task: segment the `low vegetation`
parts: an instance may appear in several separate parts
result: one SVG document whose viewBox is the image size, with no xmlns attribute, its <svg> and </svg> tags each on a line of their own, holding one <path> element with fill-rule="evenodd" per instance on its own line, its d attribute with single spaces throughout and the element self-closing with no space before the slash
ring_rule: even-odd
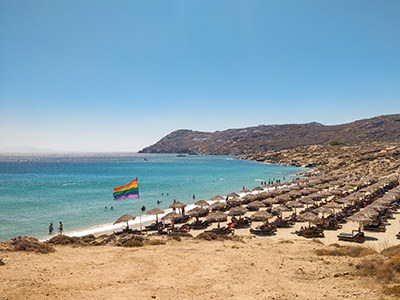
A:
<svg viewBox="0 0 400 300">
<path fill-rule="evenodd" d="M 337 244 L 333 244 L 333 249 L 331 248 L 327 248 L 317 249 L 316 248 L 315 253 L 320 256 L 342 256 L 359 257 L 363 257 L 374 254 L 378 253 L 374 250 L 369 248 L 357 246 L 341 246 Z"/>
</svg>

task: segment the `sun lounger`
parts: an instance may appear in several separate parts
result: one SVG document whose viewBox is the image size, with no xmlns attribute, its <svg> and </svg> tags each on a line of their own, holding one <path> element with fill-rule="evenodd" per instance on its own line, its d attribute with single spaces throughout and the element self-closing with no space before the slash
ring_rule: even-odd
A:
<svg viewBox="0 0 400 300">
<path fill-rule="evenodd" d="M 232 227 L 233 227 L 233 224 L 231 224 L 231 225 L 220 228 L 214 228 L 210 230 L 206 230 L 205 232 L 212 232 L 217 234 L 221 234 L 223 235 L 232 233 L 232 235 L 234 231 Z"/>
<path fill-rule="evenodd" d="M 341 233 L 337 236 L 339 240 L 345 241 L 362 243 L 365 241 L 365 237 L 363 232 L 359 232 L 357 231 L 356 233 L 350 234 L 345 233 Z"/>
<path fill-rule="evenodd" d="M 210 223 L 206 220 L 204 221 L 197 221 L 193 223 L 189 224 L 191 229 L 204 229 L 208 227 Z"/>
<path fill-rule="evenodd" d="M 277 230 L 275 226 L 261 226 L 254 229 L 251 228 L 250 231 L 250 233 L 258 235 L 273 235 Z"/>
</svg>

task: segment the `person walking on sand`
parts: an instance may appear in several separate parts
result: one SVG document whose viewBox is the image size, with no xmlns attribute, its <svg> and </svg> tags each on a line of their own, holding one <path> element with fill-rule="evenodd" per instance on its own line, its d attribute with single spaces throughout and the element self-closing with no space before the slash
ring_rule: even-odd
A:
<svg viewBox="0 0 400 300">
<path fill-rule="evenodd" d="M 63 225 L 61 221 L 60 220 L 59 229 L 58 227 L 59 234 L 62 234 L 63 230 Z"/>
<path fill-rule="evenodd" d="M 53 223 L 50 223 L 49 230 L 49 234 L 51 234 L 54 230 Z"/>
</svg>

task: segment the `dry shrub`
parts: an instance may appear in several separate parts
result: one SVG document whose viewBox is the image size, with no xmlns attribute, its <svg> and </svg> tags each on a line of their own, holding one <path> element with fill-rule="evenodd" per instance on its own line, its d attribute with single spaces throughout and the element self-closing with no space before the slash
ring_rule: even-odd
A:
<svg viewBox="0 0 400 300">
<path fill-rule="evenodd" d="M 121 242 L 121 246 L 126 247 L 140 247 L 144 246 L 144 245 L 143 241 L 141 241 L 134 239 L 130 239 L 132 240 L 128 240 L 122 243 Z"/>
<path fill-rule="evenodd" d="M 169 236 L 174 237 L 193 237 L 190 233 L 184 232 L 171 232 L 169 235 Z"/>
<path fill-rule="evenodd" d="M 387 282 L 393 281 L 395 273 L 393 268 L 387 263 L 385 263 L 383 259 L 379 258 L 376 258 L 372 259 L 366 259 L 356 265 L 357 273 L 362 276 L 376 277 L 377 279 L 382 281 Z"/>
<path fill-rule="evenodd" d="M 381 254 L 389 257 L 400 256 L 400 245 L 396 245 L 385 249 L 381 251 Z"/>
<path fill-rule="evenodd" d="M 311 240 L 315 243 L 319 244 L 324 245 L 324 244 L 321 240 L 313 238 L 315 239 Z"/>
<path fill-rule="evenodd" d="M 197 237 L 197 239 L 203 239 L 208 241 L 215 240 L 221 241 L 228 240 L 244 243 L 243 238 L 239 236 L 235 235 L 231 236 L 221 235 L 219 235 L 213 232 L 202 232 L 204 233 L 200 233 Z"/>
<path fill-rule="evenodd" d="M 339 248 L 342 247 L 340 244 L 336 243 L 328 245 L 331 247 Z"/>
<path fill-rule="evenodd" d="M 64 235 L 56 235 L 47 242 L 50 244 L 59 245 L 63 245 L 79 243 L 80 238 L 75 237 L 71 237 Z"/>
<path fill-rule="evenodd" d="M 279 244 L 293 244 L 295 243 L 291 240 L 282 240 L 277 243 Z"/>
<path fill-rule="evenodd" d="M 383 291 L 386 295 L 390 295 L 397 296 L 397 298 L 400 298 L 400 285 L 394 285 L 396 286 L 389 287 L 385 287 Z"/>
<path fill-rule="evenodd" d="M 161 239 L 148 239 L 150 240 L 146 240 L 145 243 L 147 245 L 165 245 L 166 243 L 166 241 Z"/>
<path fill-rule="evenodd" d="M 35 238 L 31 237 L 18 237 L 10 240 L 9 242 L 12 247 L 13 251 L 28 251 L 40 253 L 50 253 L 55 251 L 55 249 L 51 246 L 45 243 L 40 242 L 40 241 Z"/>
<path fill-rule="evenodd" d="M 320 256 L 342 256 L 359 257 L 363 257 L 377 253 L 376 251 L 370 248 L 368 248 L 357 246 L 341 246 L 334 249 L 327 249 L 325 248 L 321 249 L 317 249 L 316 248 L 315 253 Z"/>
<path fill-rule="evenodd" d="M 396 272 L 400 272 L 400 256 L 396 256 L 394 257 L 387 262 L 387 264 L 389 264 Z"/>
<path fill-rule="evenodd" d="M 0 266 L 6 265 L 5 264 L 2 259 L 1 257 L 0 260 Z"/>
<path fill-rule="evenodd" d="M 90 234 L 88 235 L 83 236 L 79 239 L 81 239 L 81 242 L 88 244 L 96 239 L 96 237 L 92 234 Z"/>
</svg>

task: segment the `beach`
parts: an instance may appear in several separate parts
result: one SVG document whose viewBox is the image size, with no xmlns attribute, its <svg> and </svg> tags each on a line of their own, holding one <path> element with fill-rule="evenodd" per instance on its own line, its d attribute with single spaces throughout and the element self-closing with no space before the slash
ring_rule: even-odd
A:
<svg viewBox="0 0 400 300">
<path fill-rule="evenodd" d="M 50 248 L 45 251 L 29 251 L 29 244 L 23 239 L 0 243 L 0 295 L 5 299 L 119 299 L 123 298 L 142 299 L 373 299 L 398 299 L 400 260 L 400 243 L 396 236 L 400 229 L 400 214 L 398 210 L 399 192 L 399 174 L 394 172 L 378 173 L 365 176 L 357 175 L 353 172 L 316 174 L 306 171 L 308 176 L 291 181 L 264 185 L 251 191 L 241 191 L 236 195 L 223 195 L 221 202 L 226 209 L 227 221 L 214 222 L 205 229 L 171 233 L 172 227 L 163 229 L 163 234 L 157 234 L 157 230 L 142 235 L 120 232 L 116 235 L 113 230 L 84 236 L 77 234 L 73 237 L 59 236 L 46 243 L 33 242 Z M 246 228 L 233 228 L 233 232 L 227 235 L 205 234 L 205 230 L 231 227 L 234 222 L 228 213 L 233 211 L 230 203 L 238 202 L 246 211 L 240 217 L 251 220 L 256 211 L 247 210 L 251 203 L 261 200 L 272 205 L 260 207 L 260 211 L 271 211 L 270 224 L 276 224 L 279 214 L 274 213 L 279 207 L 300 201 L 296 216 L 294 208 L 281 211 L 282 220 L 295 220 L 294 224 L 284 228 L 278 226 L 273 234 L 265 236 L 251 234 L 250 229 L 262 225 L 265 221 L 254 221 Z M 334 230 L 324 229 L 323 236 L 309 237 L 300 234 L 302 228 L 316 225 L 301 220 L 301 216 L 310 211 L 321 220 L 330 215 L 340 228 Z M 364 216 L 369 213 L 368 221 L 362 224 L 364 228 L 375 218 L 384 218 L 380 223 L 384 231 L 371 231 L 363 230 L 366 239 L 360 243 L 338 240 L 338 234 L 357 232 L 360 224 L 354 216 Z M 325 216 L 317 212 L 321 207 L 326 208 L 330 206 L 338 208 Z M 140 227 L 135 219 L 130 225 L 132 230 Z M 186 205 L 185 212 L 189 213 L 196 205 Z M 166 219 L 163 226 L 170 226 L 172 220 Z M 206 200 L 211 207 L 217 200 Z M 151 223 L 153 219 L 147 219 L 141 226 Z M 200 221 L 205 221 L 209 217 L 200 217 Z M 170 207 L 159 218 L 171 211 Z M 177 230 L 183 224 L 174 224 Z M 187 223 L 194 223 L 194 218 Z"/>
</svg>

